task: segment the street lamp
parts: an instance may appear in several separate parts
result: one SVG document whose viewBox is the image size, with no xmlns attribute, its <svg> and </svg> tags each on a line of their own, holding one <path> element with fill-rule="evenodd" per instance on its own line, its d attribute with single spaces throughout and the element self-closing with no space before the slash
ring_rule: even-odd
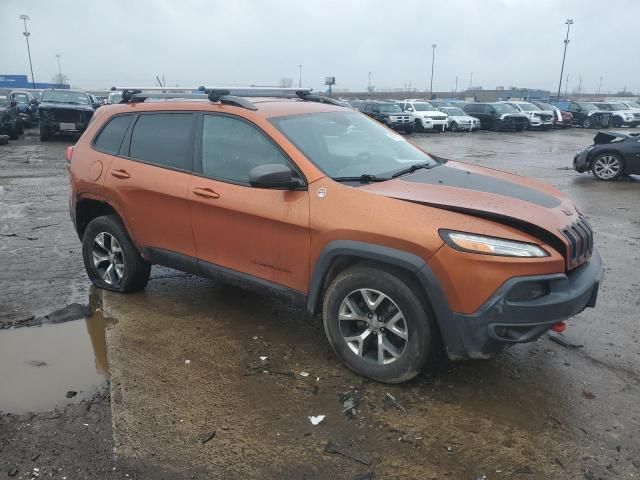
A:
<svg viewBox="0 0 640 480">
<path fill-rule="evenodd" d="M 433 93 L 433 82 L 434 68 L 435 54 L 435 50 L 437 46 L 436 44 L 432 44 L 432 61 L 431 72 L 430 91 L 430 97 L 432 97 Z"/>
<path fill-rule="evenodd" d="M 564 41 L 564 50 L 561 70 L 559 84 L 558 89 L 557 100 L 560 101 L 560 93 L 562 81 L 564 67 L 566 55 L 567 48 L 569 41 L 569 34 L 570 26 L 574 23 L 572 19 L 567 19 L 565 23 L 567 26 L 567 30 L 566 37 Z"/>
<path fill-rule="evenodd" d="M 298 67 L 299 78 L 298 87 L 301 88 L 302 86 L 302 64 L 299 64 Z"/>
<path fill-rule="evenodd" d="M 63 78 L 61 70 L 61 66 L 60 62 L 61 54 L 56 54 L 58 65 L 59 72 L 58 83 L 61 85 L 63 82 Z"/>
<path fill-rule="evenodd" d="M 28 32 L 27 25 L 27 21 L 31 18 L 27 15 L 23 15 L 25 14 L 19 16 L 20 19 L 23 20 L 24 24 L 24 29 L 23 35 L 25 36 L 28 50 L 28 54 L 31 74 L 32 78 L 32 88 L 35 89 L 35 80 L 33 72 L 32 62 L 31 58 L 29 40 L 30 32 Z"/>
</svg>

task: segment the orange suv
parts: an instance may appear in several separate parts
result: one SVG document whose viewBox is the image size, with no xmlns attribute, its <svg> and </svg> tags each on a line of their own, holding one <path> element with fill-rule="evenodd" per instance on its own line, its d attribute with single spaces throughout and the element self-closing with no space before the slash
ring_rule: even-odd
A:
<svg viewBox="0 0 640 480">
<path fill-rule="evenodd" d="M 426 367 L 439 343 L 451 359 L 486 358 L 508 345 L 535 340 L 549 329 L 562 330 L 564 320 L 595 304 L 603 270 L 590 225 L 568 198 L 551 186 L 519 176 L 429 155 L 378 122 L 306 90 L 208 90 L 197 94 L 124 92 L 122 103 L 100 108 L 76 145 L 67 150 L 71 183 L 70 214 L 83 245 L 83 256 L 89 278 L 98 287 L 119 292 L 131 292 L 145 288 L 152 264 L 158 264 L 277 296 L 316 313 L 321 311 L 327 338 L 339 357 L 355 372 L 382 382 L 408 381 Z"/>
</svg>

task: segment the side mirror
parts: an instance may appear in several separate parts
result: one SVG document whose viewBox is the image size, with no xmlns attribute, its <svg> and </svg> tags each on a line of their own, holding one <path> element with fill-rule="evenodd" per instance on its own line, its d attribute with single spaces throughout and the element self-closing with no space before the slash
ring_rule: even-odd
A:
<svg viewBox="0 0 640 480">
<path fill-rule="evenodd" d="M 251 186 L 261 188 L 284 189 L 292 189 L 301 186 L 301 182 L 294 172 L 289 166 L 280 164 L 265 164 L 253 168 L 250 172 L 249 177 Z"/>
<path fill-rule="evenodd" d="M 38 104 L 38 100 L 36 99 L 32 99 L 30 102 L 31 105 L 36 105 Z"/>
<path fill-rule="evenodd" d="M 415 111 L 414 110 L 412 107 L 408 107 L 407 106 L 406 111 L 411 112 Z"/>
</svg>

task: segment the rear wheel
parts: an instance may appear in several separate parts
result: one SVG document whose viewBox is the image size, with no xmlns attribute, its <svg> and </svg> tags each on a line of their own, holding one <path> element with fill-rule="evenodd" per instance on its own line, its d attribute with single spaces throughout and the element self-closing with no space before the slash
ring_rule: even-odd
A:
<svg viewBox="0 0 640 480">
<path fill-rule="evenodd" d="M 604 153 L 595 158 L 592 165 L 592 173 L 598 180 L 608 181 L 617 179 L 623 172 L 623 161 L 618 155 L 610 153 Z"/>
<path fill-rule="evenodd" d="M 147 284 L 150 274 L 151 265 L 143 259 L 131 240 L 119 218 L 115 214 L 96 218 L 89 223 L 84 232 L 82 250 L 86 270 L 90 279 L 97 287 L 118 292 L 133 292 L 143 289 Z"/>
<path fill-rule="evenodd" d="M 9 138 L 12 140 L 17 140 L 19 137 L 19 129 L 17 121 L 16 123 L 12 125 L 8 132 Z"/>
<path fill-rule="evenodd" d="M 396 274 L 376 266 L 355 266 L 339 274 L 330 285 L 324 298 L 323 321 L 326 334 L 335 352 L 348 367 L 358 374 L 381 382 L 396 383 L 407 381 L 419 374 L 434 353 L 434 339 L 436 330 L 433 326 L 433 319 L 409 281 Z"/>
<path fill-rule="evenodd" d="M 48 127 L 41 125 L 39 130 L 40 138 L 41 141 L 45 141 L 49 140 L 50 136 L 50 135 Z"/>
</svg>

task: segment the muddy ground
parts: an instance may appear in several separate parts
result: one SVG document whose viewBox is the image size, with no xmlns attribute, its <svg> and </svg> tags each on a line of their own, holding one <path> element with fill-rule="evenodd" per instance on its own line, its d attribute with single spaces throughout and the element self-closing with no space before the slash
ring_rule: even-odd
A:
<svg viewBox="0 0 640 480">
<path fill-rule="evenodd" d="M 593 132 L 575 128 L 568 131 L 505 133 L 418 134 L 412 138 L 436 154 L 512 171 L 551 182 L 572 197 L 595 226 L 596 242 L 607 268 L 597 307 L 570 320 L 564 339 L 581 347 L 566 348 L 543 336 L 537 343 L 518 346 L 489 361 L 454 364 L 443 361 L 411 383 L 395 386 L 376 384 L 355 376 L 338 362 L 326 342 L 319 319 L 270 299 L 162 268 L 154 268 L 148 288 L 139 294 L 119 295 L 92 290 L 83 269 L 79 243 L 68 216 L 64 148 L 73 138 L 41 143 L 33 133 L 0 149 L 0 478 L 54 478 L 230 478 L 585 479 L 640 478 L 640 274 L 640 223 L 637 213 L 640 183 L 635 177 L 607 184 L 569 169 L 574 152 L 590 142 Z M 326 415 L 323 422 L 313 427 L 310 415 Z"/>
</svg>

